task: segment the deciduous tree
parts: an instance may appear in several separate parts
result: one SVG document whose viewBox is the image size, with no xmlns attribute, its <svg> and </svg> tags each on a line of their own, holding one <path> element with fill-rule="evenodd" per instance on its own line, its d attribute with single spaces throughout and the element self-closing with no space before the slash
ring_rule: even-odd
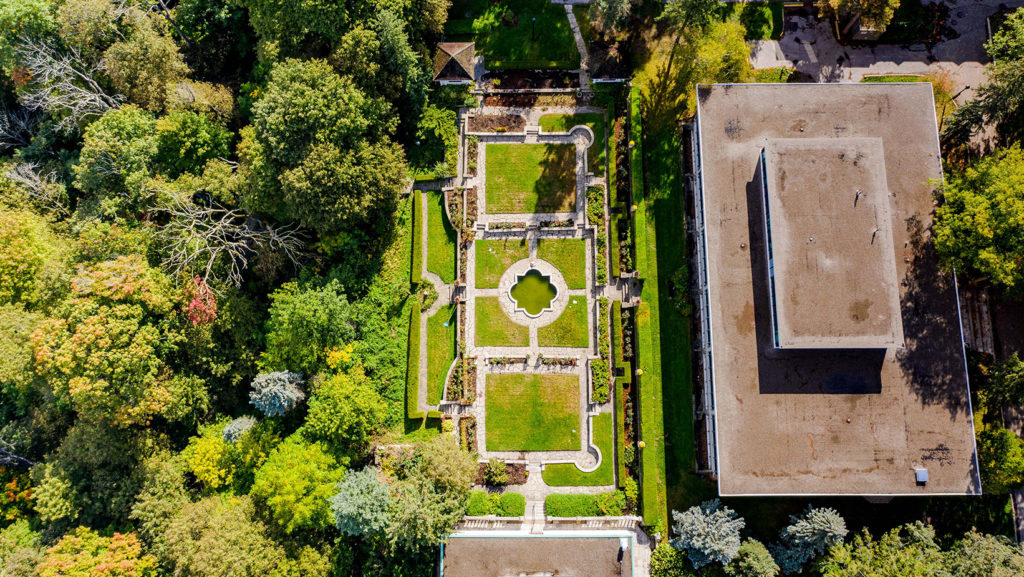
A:
<svg viewBox="0 0 1024 577">
<path fill-rule="evenodd" d="M 1018 289 L 1024 280 L 1024 227 L 1019 226 L 1024 219 L 1024 153 L 1018 145 L 995 152 L 979 161 L 963 173 L 950 175 L 944 186 L 944 203 L 937 211 L 934 227 L 935 245 L 946 266 L 959 270 L 970 269 L 988 277 L 995 283 L 1009 289 Z"/>
<path fill-rule="evenodd" d="M 900 577 L 911 575 L 922 577 L 941 576 L 946 574 L 943 570 L 942 555 L 934 540 L 934 531 L 929 527 L 919 524 L 899 527 L 888 532 L 876 541 L 866 529 L 849 543 L 839 543 L 830 549 L 829 554 L 817 565 L 823 577 Z"/>
<path fill-rule="evenodd" d="M 1024 482 L 1024 441 L 1013 432 L 1001 426 L 993 425 L 978 433 L 978 459 L 981 472 L 983 489 L 987 493 L 1004 494 L 1011 489 L 1018 487 Z"/>
<path fill-rule="evenodd" d="M 93 195 L 101 201 L 105 212 L 112 213 L 122 210 L 136 210 L 148 208 L 152 201 L 145 181 L 151 176 L 152 162 L 157 153 L 159 143 L 156 130 L 156 121 L 150 113 L 135 106 L 130 105 L 108 112 L 87 127 L 78 163 L 74 167 L 76 176 L 75 185 L 84 192 Z"/>
<path fill-rule="evenodd" d="M 766 547 L 760 542 L 755 539 L 747 539 L 740 546 L 737 556 L 725 569 L 726 574 L 735 577 L 774 577 L 779 574 L 780 569 Z"/>
<path fill-rule="evenodd" d="M 302 430 L 308 438 L 325 442 L 329 447 L 345 452 L 358 451 L 370 436 L 379 431 L 385 419 L 384 401 L 372 386 L 361 366 L 356 365 L 343 372 L 326 378 L 314 385 L 314 392 L 310 399 L 306 420 Z"/>
<path fill-rule="evenodd" d="M 341 349 L 356 336 L 350 306 L 339 283 L 332 281 L 322 286 L 308 284 L 286 283 L 271 295 L 270 317 L 266 324 L 266 349 L 261 358 L 260 363 L 264 370 L 287 370 L 300 371 L 305 374 L 316 374 L 325 367 L 327 354 L 334 349 Z"/>
<path fill-rule="evenodd" d="M 129 101 L 154 112 L 161 112 L 166 108 L 170 91 L 185 78 L 189 71 L 172 37 L 160 33 L 152 22 L 143 19 L 126 40 L 119 40 L 110 46 L 104 53 L 106 72 L 116 89 L 127 97 Z"/>
<path fill-rule="evenodd" d="M 341 479 L 343 472 L 336 460 L 317 443 L 307 443 L 298 436 L 293 436 L 277 447 L 256 474 L 251 493 L 254 498 L 266 504 L 275 522 L 288 534 L 301 530 L 323 530 L 333 524 L 328 501 L 334 493 L 334 486 Z"/>
<path fill-rule="evenodd" d="M 100 574 L 115 577 L 156 577 L 159 573 L 156 560 L 152 555 L 143 554 L 141 544 L 134 533 L 125 534 L 115 533 L 110 537 L 103 537 L 86 527 L 80 527 L 73 532 L 66 535 L 55 545 L 47 550 L 43 562 L 38 568 L 40 577 L 93 577 Z"/>
</svg>

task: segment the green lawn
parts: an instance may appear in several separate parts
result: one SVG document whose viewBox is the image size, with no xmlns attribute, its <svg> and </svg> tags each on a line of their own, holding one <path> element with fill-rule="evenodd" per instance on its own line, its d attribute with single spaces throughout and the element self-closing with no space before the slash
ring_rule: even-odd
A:
<svg viewBox="0 0 1024 577">
<path fill-rule="evenodd" d="M 594 437 L 597 446 L 601 453 L 601 462 L 595 471 L 587 473 L 580 471 L 576 464 L 566 463 L 559 463 L 546 465 L 543 471 L 543 479 L 546 484 L 553 486 L 586 486 L 609 485 L 614 483 L 613 421 L 611 413 L 601 413 L 593 417 Z"/>
<path fill-rule="evenodd" d="M 634 215 L 637 255 L 637 269 L 644 280 L 640 305 L 636 311 L 637 363 L 643 374 L 639 379 L 640 438 L 646 445 L 640 452 L 643 482 L 640 488 L 645 524 L 652 525 L 667 519 L 670 509 L 682 510 L 713 496 L 714 487 L 695 475 L 695 458 L 689 323 L 669 301 L 669 285 L 672 274 L 686 263 L 686 238 L 683 221 L 680 216 L 684 211 L 678 136 L 670 126 L 645 131 L 641 146 L 633 148 L 634 194 L 638 207 Z M 639 89 L 633 88 L 633 139 L 640 142 Z M 637 187 L 637 174 L 641 169 L 642 180 Z M 667 428 L 664 417 L 671 414 Z M 661 335 L 672 336 L 661 340 Z"/>
<path fill-rule="evenodd" d="M 539 124 L 545 132 L 566 132 L 575 126 L 582 125 L 589 126 L 595 136 L 595 141 L 588 151 L 588 164 L 592 172 L 598 176 L 602 176 L 604 172 L 605 152 L 605 145 L 606 141 L 604 115 L 596 113 L 567 114 L 551 114 L 542 116 L 539 120 Z"/>
<path fill-rule="evenodd" d="M 516 261 L 528 258 L 529 254 L 528 244 L 526 238 L 506 238 L 504 239 L 481 239 L 474 242 L 475 250 L 476 282 L 476 288 L 497 288 L 502 274 Z"/>
<path fill-rule="evenodd" d="M 486 447 L 491 451 L 579 450 L 581 441 L 579 409 L 579 377 L 575 375 L 551 374 L 489 374 L 486 378 Z"/>
<path fill-rule="evenodd" d="M 563 6 L 552 5 L 549 0 L 506 0 L 496 3 L 489 0 L 455 0 L 449 11 L 450 18 L 445 27 L 446 33 L 458 35 L 471 34 L 476 43 L 476 53 L 483 55 L 489 69 L 530 68 L 555 68 L 574 69 L 579 67 L 579 56 Z"/>
<path fill-rule="evenodd" d="M 529 345 L 529 332 L 528 327 L 513 322 L 502 309 L 498 301 L 498 297 L 477 297 L 475 301 L 476 309 L 475 319 L 476 329 L 476 346 L 480 347 L 489 346 L 514 346 L 525 347 Z"/>
<path fill-rule="evenodd" d="M 575 147 L 567 144 L 486 144 L 486 213 L 568 212 L 574 210 L 576 200 Z"/>
<path fill-rule="evenodd" d="M 456 234 L 446 216 L 443 205 L 443 196 L 440 192 L 431 191 L 427 193 L 427 270 L 436 274 L 446 283 L 453 283 L 455 279 L 456 259 Z"/>
<path fill-rule="evenodd" d="M 550 263 L 562 273 L 569 289 L 586 289 L 586 248 L 584 239 L 557 239 L 543 238 L 538 240 L 537 257 Z"/>
<path fill-rule="evenodd" d="M 588 310 L 585 296 L 572 296 L 567 307 L 558 318 L 551 324 L 538 328 L 538 346 L 586 348 L 589 344 L 589 337 Z"/>
<path fill-rule="evenodd" d="M 427 404 L 436 405 L 440 402 L 443 392 L 447 372 L 455 358 L 456 342 L 456 332 L 455 305 L 448 305 L 442 307 L 432 316 L 427 319 L 427 349 L 428 353 L 427 388 Z M 443 326 L 447 322 L 449 326 Z"/>
</svg>

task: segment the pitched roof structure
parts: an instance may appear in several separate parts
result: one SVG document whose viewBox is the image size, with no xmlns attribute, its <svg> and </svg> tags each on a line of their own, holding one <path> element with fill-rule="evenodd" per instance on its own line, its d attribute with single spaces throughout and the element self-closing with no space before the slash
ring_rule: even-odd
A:
<svg viewBox="0 0 1024 577">
<path fill-rule="evenodd" d="M 475 44 L 471 42 L 452 42 L 439 44 L 434 63 L 434 72 L 433 81 L 444 81 L 475 80 L 474 65 Z"/>
</svg>

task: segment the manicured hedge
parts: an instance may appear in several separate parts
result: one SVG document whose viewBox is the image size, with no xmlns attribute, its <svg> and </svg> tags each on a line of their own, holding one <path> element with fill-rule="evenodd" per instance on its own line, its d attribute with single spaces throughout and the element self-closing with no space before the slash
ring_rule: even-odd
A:
<svg viewBox="0 0 1024 577">
<path fill-rule="evenodd" d="M 423 258 L 423 234 L 424 226 L 422 204 L 422 193 L 418 190 L 413 192 L 412 238 L 413 237 L 411 257 L 411 283 L 416 286 L 422 282 Z"/>
<path fill-rule="evenodd" d="M 426 414 L 418 409 L 419 372 L 420 358 L 420 302 L 414 302 L 411 308 L 409 327 L 406 399 L 406 414 L 408 419 L 423 419 Z"/>
<path fill-rule="evenodd" d="M 615 380 L 615 398 L 617 402 L 615 424 L 616 444 L 617 481 L 620 489 L 628 475 L 628 472 L 625 461 L 625 418 L 624 411 L 625 385 L 628 381 L 628 377 L 617 377 Z"/>
<path fill-rule="evenodd" d="M 601 413 L 593 417 L 594 436 L 597 446 L 601 453 L 601 462 L 596 470 L 588 473 L 581 471 L 574 463 L 557 463 L 546 465 L 543 471 L 543 481 L 550 486 L 591 486 L 610 485 L 614 483 L 613 422 L 612 413 Z"/>
<path fill-rule="evenodd" d="M 625 508 L 625 495 L 620 491 L 596 494 L 595 495 L 575 494 L 549 494 L 545 500 L 545 507 L 546 515 L 550 517 L 579 517 L 612 516 L 622 515 Z"/>
<path fill-rule="evenodd" d="M 521 493 L 509 492 L 489 494 L 484 491 L 474 490 L 470 492 L 465 512 L 466 516 L 477 516 L 496 515 L 502 517 L 521 517 L 525 515 L 526 499 Z"/>
</svg>

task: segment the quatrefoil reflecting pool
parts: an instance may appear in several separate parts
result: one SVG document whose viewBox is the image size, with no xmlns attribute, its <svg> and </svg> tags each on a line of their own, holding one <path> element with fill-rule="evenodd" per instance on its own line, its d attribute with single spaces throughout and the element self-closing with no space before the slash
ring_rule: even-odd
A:
<svg viewBox="0 0 1024 577">
<path fill-rule="evenodd" d="M 550 277 L 543 275 L 537 269 L 531 268 L 525 274 L 516 276 L 516 282 L 509 291 L 509 295 L 515 305 L 516 311 L 520 311 L 532 318 L 536 318 L 544 312 L 551 310 L 551 303 L 556 297 L 558 292 L 556 287 L 550 282 Z"/>
</svg>

